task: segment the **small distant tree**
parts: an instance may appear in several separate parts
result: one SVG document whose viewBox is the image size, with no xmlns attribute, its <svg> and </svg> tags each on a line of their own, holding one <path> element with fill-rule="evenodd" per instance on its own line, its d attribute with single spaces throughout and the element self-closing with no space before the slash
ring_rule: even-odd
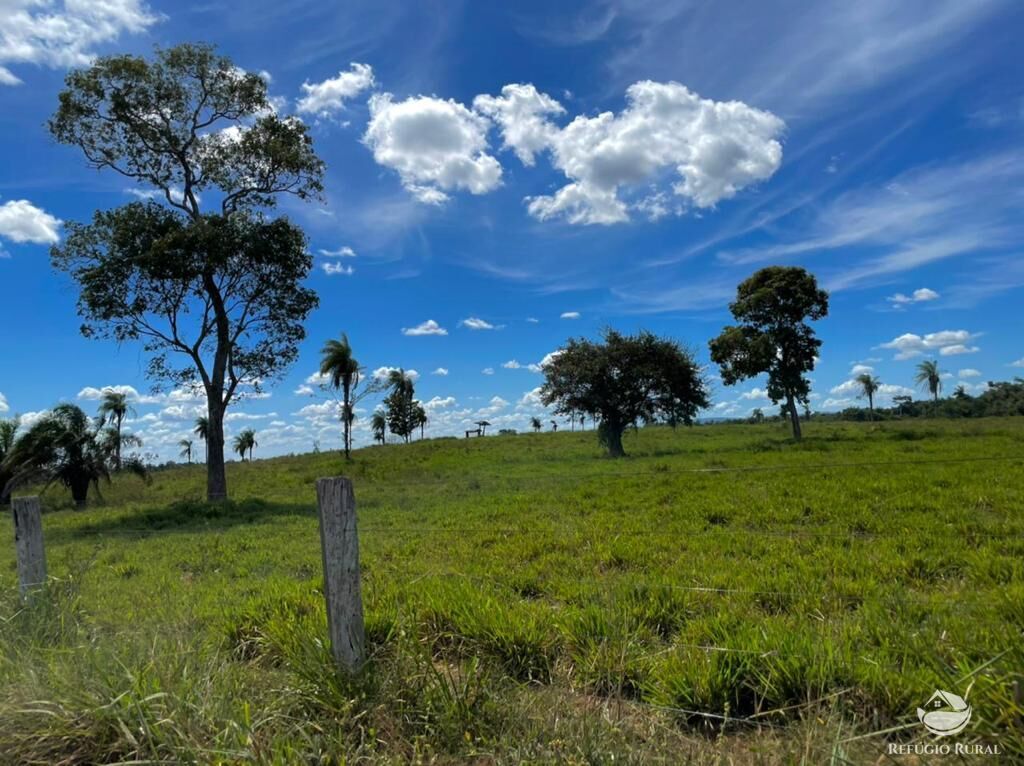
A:
<svg viewBox="0 0 1024 766">
<path fill-rule="evenodd" d="M 418 420 L 416 412 L 415 387 L 412 378 L 402 369 L 397 369 L 390 372 L 387 379 L 390 391 L 384 400 L 384 404 L 389 430 L 408 443 L 412 434 L 418 426 Z"/>
<path fill-rule="evenodd" d="M 209 426 L 209 418 L 206 416 L 200 416 L 195 419 L 193 431 L 199 439 L 203 440 L 207 461 L 209 458 L 208 442 Z"/>
<path fill-rule="evenodd" d="M 346 459 L 351 460 L 352 426 L 355 416 L 354 395 L 361 378 L 361 368 L 354 355 L 346 333 L 342 333 L 339 341 L 332 339 L 326 342 L 321 352 L 320 374 L 327 377 L 327 383 L 336 390 L 340 390 L 342 394 L 340 414 L 343 425 L 343 447 Z"/>
<path fill-rule="evenodd" d="M 420 436 L 421 440 L 425 438 L 425 427 L 429 420 L 427 413 L 425 409 L 420 402 L 416 402 L 414 408 L 414 419 L 420 430 Z"/>
<path fill-rule="evenodd" d="M 546 378 L 541 390 L 541 401 L 561 414 L 583 412 L 598 422 L 598 438 L 613 458 L 623 456 L 622 434 L 629 425 L 638 421 L 648 423 L 658 420 L 691 424 L 698 410 L 709 405 L 707 386 L 699 367 L 690 353 L 674 341 L 657 337 L 645 330 L 631 337 L 609 329 L 604 332 L 603 342 L 594 342 L 583 338 L 571 340 L 544 368 Z"/>
<path fill-rule="evenodd" d="M 913 402 L 912 397 L 907 395 L 899 395 L 893 397 L 893 401 L 897 406 L 898 413 L 902 416 L 905 412 L 906 408 Z"/>
<path fill-rule="evenodd" d="M 115 448 L 115 470 L 121 470 L 121 448 L 122 424 L 124 419 L 129 413 L 134 411 L 130 405 L 126 394 L 109 389 L 104 391 L 98 411 L 98 415 L 102 425 L 108 425 L 116 431 Z"/>
<path fill-rule="evenodd" d="M 16 418 L 10 419 L 0 419 L 0 505 L 7 505 L 8 497 L 4 493 L 4 489 L 12 477 L 12 469 L 8 464 L 8 456 L 11 452 L 15 442 L 20 421 Z"/>
<path fill-rule="evenodd" d="M 531 426 L 534 432 L 539 432 L 542 427 L 542 420 L 538 417 L 535 416 L 530 419 Z"/>
<path fill-rule="evenodd" d="M 69 72 L 49 129 L 58 142 L 78 147 L 91 167 L 110 170 L 154 192 L 161 201 L 136 202 L 95 213 L 90 223 L 68 223 L 64 241 L 51 250 L 52 264 L 77 282 L 83 335 L 123 341 L 140 339 L 150 356 L 147 374 L 159 384 L 201 384 L 207 399 L 207 499 L 215 501 L 228 497 L 224 460 L 224 415 L 243 382 L 257 390 L 262 382 L 282 375 L 298 354 L 306 317 L 318 303 L 315 293 L 303 284 L 313 264 L 303 232 L 283 217 L 269 218 L 261 211 L 273 207 L 281 194 L 313 199 L 322 192 L 323 163 L 314 153 L 308 127 L 298 119 L 278 116 L 268 99 L 265 80 L 254 73 L 246 73 L 205 45 L 184 45 L 158 50 L 150 60 L 131 55 L 101 57 L 86 68 Z"/>
<path fill-rule="evenodd" d="M 558 424 L 556 420 L 552 419 L 550 422 L 552 427 L 552 432 L 557 432 L 558 428 Z"/>
<path fill-rule="evenodd" d="M 751 414 L 751 420 L 755 423 L 759 424 L 763 422 L 765 418 L 762 408 L 754 408 Z"/>
<path fill-rule="evenodd" d="M 932 396 L 935 403 L 938 402 L 942 384 L 941 376 L 942 374 L 937 361 L 933 360 L 921 361 L 917 366 L 917 372 L 915 376 L 915 382 L 923 389 L 929 392 Z"/>
<path fill-rule="evenodd" d="M 374 412 L 371 418 L 371 428 L 373 432 L 375 441 L 377 441 L 382 445 L 386 443 L 386 433 L 388 428 L 388 424 L 386 414 L 378 410 Z"/>
<path fill-rule="evenodd" d="M 868 398 L 870 418 L 874 419 L 873 397 L 879 389 L 881 382 L 878 377 L 874 376 L 868 372 L 864 372 L 857 376 L 855 380 L 861 391 L 860 396 Z"/>
<path fill-rule="evenodd" d="M 46 484 L 60 483 L 70 491 L 76 508 L 80 509 L 86 507 L 90 485 L 98 492 L 101 480 L 109 481 L 115 458 L 114 440 L 106 436 L 102 425 L 96 424 L 76 405 L 64 403 L 57 406 L 32 426 L 14 442 L 4 462 L 11 477 L 4 488 L 0 489 L 0 495 L 7 497 L 17 485 L 40 480 Z M 148 479 L 148 475 L 141 461 L 134 458 L 122 459 L 122 469 Z"/>
<path fill-rule="evenodd" d="M 254 447 L 259 445 L 256 440 L 255 432 L 251 429 L 245 429 L 236 436 L 233 442 L 233 449 L 241 458 L 244 462 L 247 452 L 251 463 Z"/>
<path fill-rule="evenodd" d="M 798 441 L 802 436 L 797 405 L 808 401 L 811 386 L 805 374 L 813 370 L 821 342 L 806 321 L 824 318 L 828 312 L 828 294 L 819 288 L 813 275 L 801 268 L 774 266 L 760 270 L 738 286 L 736 299 L 729 308 L 739 324 L 726 327 L 710 344 L 711 359 L 720 367 L 723 382 L 727 385 L 768 373 L 767 393 L 773 403 L 784 402 L 791 421 L 793 436 Z"/>
<path fill-rule="evenodd" d="M 959 384 L 955 389 L 953 395 L 954 398 L 960 401 L 965 401 L 971 398 L 963 384 Z"/>
<path fill-rule="evenodd" d="M 178 442 L 178 446 L 182 448 L 179 454 L 180 457 L 186 458 L 188 464 L 191 465 L 192 459 L 193 441 L 188 439 L 183 439 Z"/>
<path fill-rule="evenodd" d="M 475 421 L 475 425 L 477 425 L 480 430 L 482 436 L 486 436 L 486 428 L 492 425 L 490 422 L 485 420 Z"/>
<path fill-rule="evenodd" d="M 248 449 L 248 445 L 242 433 L 238 433 L 234 438 L 232 444 L 233 451 L 237 454 L 244 463 Z"/>
</svg>

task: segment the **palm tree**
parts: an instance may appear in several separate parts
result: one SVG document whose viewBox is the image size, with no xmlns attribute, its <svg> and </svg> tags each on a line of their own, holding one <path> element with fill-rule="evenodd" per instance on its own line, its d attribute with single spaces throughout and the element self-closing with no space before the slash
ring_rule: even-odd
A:
<svg viewBox="0 0 1024 766">
<path fill-rule="evenodd" d="M 915 378 L 915 382 L 923 389 L 931 393 L 933 399 L 937 404 L 941 387 L 941 372 L 937 361 L 931 360 L 926 360 L 918 364 Z"/>
<path fill-rule="evenodd" d="M 248 450 L 250 463 L 252 460 L 254 447 L 259 445 L 256 439 L 255 431 L 250 428 L 243 430 L 241 436 Z"/>
<path fill-rule="evenodd" d="M 121 470 L 121 432 L 123 420 L 129 412 L 134 413 L 134 409 L 129 405 L 126 394 L 109 389 L 104 391 L 98 413 L 101 425 L 111 424 L 116 432 L 117 437 L 114 441 L 115 447 L 115 470 Z"/>
<path fill-rule="evenodd" d="M 379 441 L 382 445 L 386 443 L 387 421 L 385 414 L 379 410 L 374 412 L 371 418 L 371 427 L 373 431 L 375 441 Z"/>
<path fill-rule="evenodd" d="M 414 419 L 417 425 L 419 426 L 421 435 L 421 440 L 424 439 L 425 426 L 429 419 L 427 414 L 421 403 L 417 402 L 415 406 Z"/>
<path fill-rule="evenodd" d="M 209 419 L 207 416 L 201 416 L 196 418 L 193 431 L 199 439 L 201 439 L 204 443 L 204 448 L 206 451 L 206 459 L 209 460 L 208 449 Z"/>
<path fill-rule="evenodd" d="M 241 458 L 244 462 L 246 453 L 248 453 L 250 463 L 252 460 L 253 447 L 258 446 L 255 436 L 255 432 L 251 429 L 245 429 L 236 436 L 233 441 L 233 449 Z"/>
<path fill-rule="evenodd" d="M 192 457 L 193 441 L 189 439 L 182 439 L 178 442 L 178 446 L 182 448 L 179 454 L 180 457 L 185 457 L 190 466 L 192 462 Z"/>
<path fill-rule="evenodd" d="M 6 497 L 3 496 L 3 491 L 8 481 L 12 478 L 10 470 L 7 467 L 7 457 L 10 453 L 14 445 L 19 423 L 18 418 L 0 420 L 0 497 L 2 497 L 0 504 L 6 504 Z"/>
<path fill-rule="evenodd" d="M 248 444 L 244 437 L 244 432 L 235 435 L 232 444 L 232 450 L 241 457 L 240 458 L 244 463 L 246 454 L 248 450 Z"/>
<path fill-rule="evenodd" d="M 354 418 L 354 408 L 352 398 L 354 389 L 358 386 L 360 378 L 360 369 L 358 361 L 353 357 L 352 350 L 346 334 L 342 333 L 340 340 L 328 340 L 323 347 L 319 374 L 328 376 L 330 385 L 336 390 L 342 389 L 342 413 L 344 449 L 346 460 L 351 458 L 351 425 Z"/>
<path fill-rule="evenodd" d="M 535 417 L 531 417 L 531 426 L 535 432 L 539 432 L 542 427 L 542 422 L 539 417 L 533 416 Z"/>
<path fill-rule="evenodd" d="M 388 410 L 387 416 L 392 432 L 403 437 L 405 442 L 409 443 L 412 432 L 417 425 L 415 415 L 415 389 L 413 379 L 401 368 L 390 370 L 387 380 L 387 385 L 391 390 L 391 394 L 385 399 L 385 405 Z"/>
<path fill-rule="evenodd" d="M 871 419 L 874 420 L 873 399 L 881 384 L 879 378 L 867 372 L 864 372 L 857 376 L 855 381 L 860 387 L 862 392 L 859 396 L 867 396 L 869 403 L 869 410 Z"/>
<path fill-rule="evenodd" d="M 14 442 L 4 461 L 5 468 L 10 471 L 11 477 L 0 492 L 5 497 L 19 484 L 30 481 L 43 481 L 48 485 L 57 481 L 69 489 L 76 507 L 83 508 L 86 504 L 90 484 L 98 491 L 100 480 L 110 480 L 111 469 L 118 457 L 117 453 L 121 442 L 128 438 L 139 443 L 137 437 L 124 437 L 118 440 L 115 428 L 104 429 L 102 425 L 92 423 L 87 415 L 76 405 L 66 403 L 58 405 Z M 122 461 L 122 467 L 148 479 L 148 473 L 141 462 L 133 458 Z"/>
</svg>

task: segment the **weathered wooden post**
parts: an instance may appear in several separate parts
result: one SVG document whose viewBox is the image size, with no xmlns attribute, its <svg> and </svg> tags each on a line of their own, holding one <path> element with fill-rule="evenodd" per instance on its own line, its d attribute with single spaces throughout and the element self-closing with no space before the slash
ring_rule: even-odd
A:
<svg viewBox="0 0 1024 766">
<path fill-rule="evenodd" d="M 12 499 L 15 534 L 16 555 L 20 592 L 24 597 L 32 590 L 46 584 L 46 565 L 43 539 L 40 502 L 38 497 L 21 497 Z"/>
<path fill-rule="evenodd" d="M 319 478 L 316 485 L 323 561 L 324 587 L 329 634 L 334 658 L 338 664 L 350 672 L 358 670 L 365 660 L 365 633 L 360 580 L 359 553 L 355 500 L 352 482 L 345 477 Z"/>
</svg>

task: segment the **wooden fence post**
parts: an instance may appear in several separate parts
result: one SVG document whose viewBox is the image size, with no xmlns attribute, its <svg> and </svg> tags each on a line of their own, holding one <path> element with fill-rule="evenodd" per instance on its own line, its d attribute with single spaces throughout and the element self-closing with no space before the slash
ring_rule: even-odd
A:
<svg viewBox="0 0 1024 766">
<path fill-rule="evenodd" d="M 365 633 L 360 580 L 359 551 L 354 492 L 351 479 L 336 477 L 318 479 L 316 483 L 323 563 L 324 587 L 329 634 L 334 658 L 339 665 L 351 672 L 358 670 L 365 660 Z"/>
<path fill-rule="evenodd" d="M 40 502 L 38 497 L 19 497 L 12 500 L 14 522 L 17 565 L 20 591 L 24 597 L 31 590 L 44 585 L 46 581 L 46 566 L 42 527 Z"/>
</svg>

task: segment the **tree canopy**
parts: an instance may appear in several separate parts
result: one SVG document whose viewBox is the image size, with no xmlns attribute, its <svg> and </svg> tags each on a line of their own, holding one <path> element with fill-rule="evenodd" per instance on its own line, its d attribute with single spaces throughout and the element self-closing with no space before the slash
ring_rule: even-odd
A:
<svg viewBox="0 0 1024 766">
<path fill-rule="evenodd" d="M 263 78 L 239 69 L 207 45 L 183 45 L 157 51 L 152 60 L 130 55 L 103 57 L 87 68 L 71 72 L 49 127 L 57 141 L 79 147 L 92 167 L 110 170 L 145 186 L 138 193 L 160 198 L 95 213 L 90 224 L 68 223 L 66 240 L 51 251 L 54 267 L 71 275 L 80 287 L 78 307 L 86 337 L 142 341 L 150 355 L 148 373 L 158 384 L 201 384 L 207 396 L 208 499 L 225 498 L 223 415 L 243 384 L 257 389 L 264 381 L 279 376 L 296 358 L 306 316 L 318 303 L 315 293 L 301 284 L 313 266 L 303 233 L 285 218 L 268 218 L 261 208 L 272 207 L 282 193 L 305 199 L 320 195 L 323 164 L 316 155 L 306 126 L 298 119 L 278 117 L 269 103 Z"/>
<path fill-rule="evenodd" d="M 680 423 L 690 424 L 698 411 L 709 404 L 708 386 L 692 354 L 673 340 L 660 338 L 644 330 L 631 337 L 610 329 L 604 332 L 602 343 L 583 338 L 571 339 L 544 367 L 545 381 L 541 389 L 541 401 L 559 414 L 584 413 L 599 422 L 598 435 L 610 455 L 616 457 L 624 455 L 622 435 L 626 427 L 639 421 L 647 423 L 662 420 L 673 425 Z"/>
<path fill-rule="evenodd" d="M 719 365 L 723 382 L 727 385 L 768 373 L 767 393 L 773 403 L 784 402 L 790 416 L 794 437 L 800 439 L 801 433 L 797 403 L 807 404 L 811 385 L 805 374 L 813 370 L 821 342 L 806 321 L 824 318 L 828 312 L 828 293 L 818 287 L 815 277 L 802 268 L 775 266 L 761 269 L 738 286 L 736 300 L 730 304 L 730 310 L 739 324 L 725 327 L 719 336 L 710 341 L 711 359 Z"/>
</svg>

